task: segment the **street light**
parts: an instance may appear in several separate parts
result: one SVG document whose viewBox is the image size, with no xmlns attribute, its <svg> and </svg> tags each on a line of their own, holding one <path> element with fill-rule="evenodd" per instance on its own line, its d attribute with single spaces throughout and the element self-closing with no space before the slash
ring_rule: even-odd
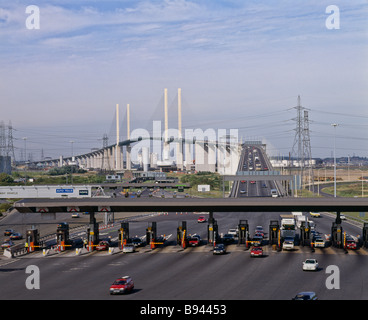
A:
<svg viewBox="0 0 368 320">
<path fill-rule="evenodd" d="M 74 158 L 73 160 L 74 156 L 73 154 L 74 152 L 73 147 L 74 141 L 70 141 L 71 145 L 71 160 L 70 164 L 72 165 L 70 165 L 71 171 L 71 184 L 73 184 L 73 170 Z"/>
<path fill-rule="evenodd" d="M 335 123 L 330 125 L 334 127 L 334 196 L 336 199 L 336 127 L 339 125 Z"/>
</svg>

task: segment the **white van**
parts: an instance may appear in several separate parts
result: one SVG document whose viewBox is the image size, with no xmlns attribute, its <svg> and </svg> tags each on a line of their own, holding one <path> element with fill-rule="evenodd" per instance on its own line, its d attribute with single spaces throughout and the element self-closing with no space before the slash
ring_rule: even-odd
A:
<svg viewBox="0 0 368 320">
<path fill-rule="evenodd" d="M 271 196 L 274 197 L 278 197 L 278 194 L 277 189 L 271 189 Z"/>
</svg>

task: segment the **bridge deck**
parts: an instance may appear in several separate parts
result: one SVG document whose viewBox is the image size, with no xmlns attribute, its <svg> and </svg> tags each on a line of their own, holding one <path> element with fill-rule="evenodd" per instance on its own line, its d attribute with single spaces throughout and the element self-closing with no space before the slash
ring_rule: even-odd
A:
<svg viewBox="0 0 368 320">
<path fill-rule="evenodd" d="M 206 212 L 276 212 L 309 211 L 356 212 L 368 212 L 368 198 L 293 198 L 289 197 L 281 198 L 262 197 L 254 198 L 221 198 L 217 199 L 169 198 L 112 198 L 68 199 L 30 199 L 18 201 L 14 204 L 14 208 L 21 212 L 37 212 L 38 208 L 47 208 L 48 212 L 67 212 L 67 207 L 74 206 L 79 207 L 79 211 L 92 212 L 99 212 L 99 207 L 108 206 L 112 212 L 195 212 L 203 211 Z"/>
</svg>

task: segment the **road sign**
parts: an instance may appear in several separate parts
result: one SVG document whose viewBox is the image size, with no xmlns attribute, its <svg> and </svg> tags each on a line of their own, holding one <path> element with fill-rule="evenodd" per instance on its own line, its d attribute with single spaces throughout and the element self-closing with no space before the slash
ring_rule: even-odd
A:
<svg viewBox="0 0 368 320">
<path fill-rule="evenodd" d="M 45 213 L 49 212 L 49 209 L 46 207 L 36 207 L 36 212 L 41 213 Z"/>
<path fill-rule="evenodd" d="M 78 206 L 68 206 L 67 208 L 67 212 L 79 212 L 80 210 Z"/>
<path fill-rule="evenodd" d="M 110 206 L 98 206 L 98 211 L 101 212 L 110 212 L 111 210 Z"/>
</svg>

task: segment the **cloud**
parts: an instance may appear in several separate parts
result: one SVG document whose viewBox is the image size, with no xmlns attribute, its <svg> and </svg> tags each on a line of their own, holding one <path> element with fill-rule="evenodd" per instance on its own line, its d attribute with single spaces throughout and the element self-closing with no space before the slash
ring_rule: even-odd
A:
<svg viewBox="0 0 368 320">
<path fill-rule="evenodd" d="M 2 67 L 0 82 L 3 103 L 10 107 L 2 114 L 5 120 L 12 119 L 14 126 L 31 122 L 37 126 L 45 123 L 66 125 L 83 118 L 85 123 L 110 123 L 115 103 L 131 103 L 133 110 L 148 117 L 160 99 L 164 86 L 173 92 L 180 86 L 195 111 L 194 121 L 210 118 L 225 119 L 229 115 L 263 113 L 283 106 L 270 102 L 286 97 L 285 106 L 294 105 L 299 93 L 309 105 L 324 109 L 344 109 L 349 102 L 355 101 L 351 112 L 363 110 L 367 97 L 367 50 L 366 32 L 368 27 L 366 2 L 355 0 L 350 3 L 340 2 L 341 30 L 327 30 L 325 25 L 327 1 L 311 0 L 300 4 L 290 1 L 247 1 L 234 0 L 218 1 L 207 0 L 97 1 L 52 0 L 45 4 L 40 2 L 41 30 L 27 30 L 25 26 L 25 1 L 9 2 L 0 9 L 0 63 Z M 269 102 L 257 105 L 266 97 Z"/>
</svg>

